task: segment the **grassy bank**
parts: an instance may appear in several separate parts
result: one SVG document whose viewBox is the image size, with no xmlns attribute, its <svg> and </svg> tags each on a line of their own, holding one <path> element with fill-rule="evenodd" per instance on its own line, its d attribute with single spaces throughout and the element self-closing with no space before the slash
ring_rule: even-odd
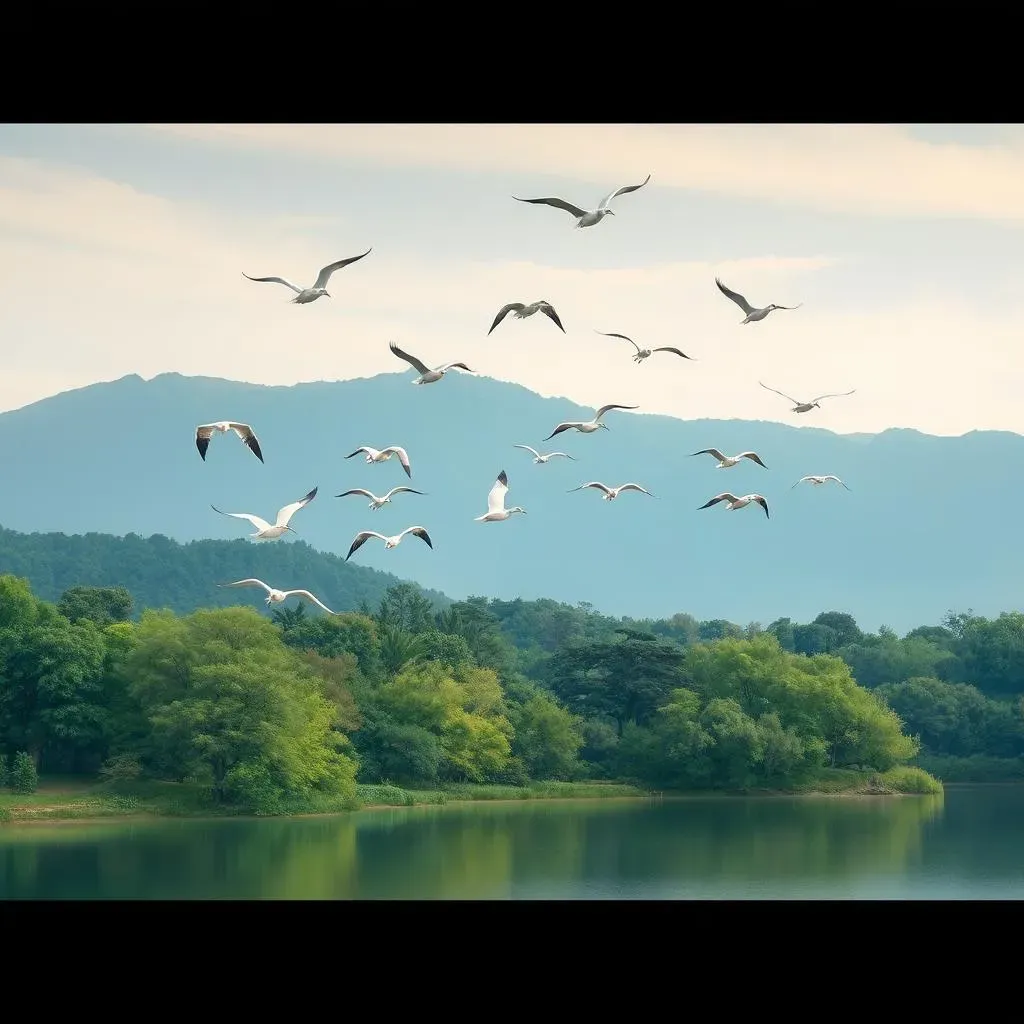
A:
<svg viewBox="0 0 1024 1024">
<path fill-rule="evenodd" d="M 926 755 L 922 754 L 916 760 L 917 764 L 932 775 L 947 783 L 975 783 L 1024 782 L 1024 757 L 1000 758 L 977 755 L 966 757 L 957 757 Z"/>
</svg>

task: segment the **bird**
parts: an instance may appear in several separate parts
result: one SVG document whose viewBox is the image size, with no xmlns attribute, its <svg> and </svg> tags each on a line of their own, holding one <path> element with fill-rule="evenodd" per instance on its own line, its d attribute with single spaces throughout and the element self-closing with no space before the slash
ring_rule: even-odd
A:
<svg viewBox="0 0 1024 1024">
<path fill-rule="evenodd" d="M 429 368 L 417 358 L 406 353 L 391 342 L 389 346 L 392 352 L 398 357 L 408 362 L 419 371 L 420 376 L 412 381 L 413 384 L 426 384 L 441 380 L 448 370 L 455 368 L 461 368 L 471 373 L 475 372 L 462 362 L 453 362 L 433 369 Z"/>
<path fill-rule="evenodd" d="M 361 446 L 344 458 L 349 459 L 362 452 L 366 453 L 365 462 L 369 464 L 384 462 L 390 460 L 393 454 L 397 455 L 400 462 L 408 477 L 411 478 L 411 467 L 409 458 L 405 449 L 399 446 L 390 446 L 382 450 L 378 450 L 368 446 Z"/>
<path fill-rule="evenodd" d="M 266 604 L 281 603 L 291 596 L 305 597 L 332 615 L 341 614 L 331 610 L 309 591 L 304 589 L 282 591 L 271 587 L 259 579 L 251 578 L 224 584 L 217 584 L 221 587 L 258 586 L 264 588 L 267 592 Z"/>
<path fill-rule="evenodd" d="M 279 510 L 274 524 L 272 525 L 260 517 L 247 513 L 226 513 L 211 504 L 211 508 L 222 514 L 237 518 L 248 520 L 256 528 L 257 533 L 249 535 L 258 540 L 272 540 L 282 537 L 286 531 L 297 532 L 288 524 L 293 515 L 315 498 L 319 487 L 314 487 L 309 493 L 299 500 L 283 507 Z"/>
<path fill-rule="evenodd" d="M 611 501 L 618 497 L 621 492 L 631 490 L 638 491 L 653 497 L 657 497 L 636 483 L 627 483 L 611 489 L 601 482 L 593 481 L 572 489 L 568 493 L 579 490 L 589 488 L 599 489 L 603 492 L 602 497 L 604 500 Z"/>
<path fill-rule="evenodd" d="M 763 320 L 772 311 L 778 309 L 791 310 L 800 308 L 801 303 L 794 307 L 781 306 L 773 303 L 763 308 L 755 308 L 741 295 L 729 289 L 716 277 L 716 284 L 721 292 L 736 303 L 746 314 L 742 324 Z"/>
<path fill-rule="evenodd" d="M 361 531 L 355 536 L 345 560 L 347 561 L 355 551 L 359 549 L 371 536 L 384 541 L 385 550 L 397 547 L 405 535 L 410 534 L 419 537 L 432 549 L 432 542 L 425 528 L 418 526 L 412 526 L 393 536 L 387 536 L 374 531 Z"/>
<path fill-rule="evenodd" d="M 567 211 L 576 219 L 575 228 L 584 228 L 599 224 L 605 216 L 614 214 L 609 205 L 612 200 L 619 196 L 636 190 L 646 185 L 650 178 L 650 173 L 641 184 L 623 186 L 611 192 L 601 200 L 596 210 L 588 211 L 580 208 L 562 199 L 553 197 L 529 199 L 523 199 L 513 196 L 517 201 L 533 204 L 544 204 Z"/>
<path fill-rule="evenodd" d="M 764 510 L 766 517 L 770 518 L 767 501 L 761 494 L 750 494 L 738 497 L 729 492 L 724 492 L 717 495 L 701 506 L 698 510 L 704 509 L 722 501 L 729 502 L 726 506 L 727 510 L 734 510 L 743 508 L 752 502 L 759 503 Z"/>
<path fill-rule="evenodd" d="M 609 404 L 598 409 L 592 421 L 569 421 L 558 424 L 550 435 L 543 440 L 547 440 L 568 429 L 574 429 L 587 434 L 592 433 L 601 428 L 610 429 L 600 418 L 608 411 L 614 409 L 625 409 L 629 410 L 639 408 L 638 406 L 633 406 L 614 404 Z"/>
<path fill-rule="evenodd" d="M 719 462 L 715 468 L 730 468 L 736 466 L 743 458 L 747 458 L 761 466 L 767 468 L 759 456 L 754 451 L 746 451 L 733 456 L 726 456 L 716 448 L 711 448 L 692 453 L 691 457 L 702 454 L 710 454 Z"/>
<path fill-rule="evenodd" d="M 397 493 L 406 492 L 422 495 L 424 493 L 405 486 L 397 486 L 388 491 L 384 496 L 379 497 L 369 490 L 360 488 L 351 489 L 336 496 L 338 498 L 356 494 L 365 496 L 371 499 L 369 507 L 372 510 L 378 510 L 386 504 L 391 502 L 392 496 Z"/>
<path fill-rule="evenodd" d="M 536 464 L 545 464 L 551 459 L 557 456 L 561 456 L 575 461 L 574 457 L 566 453 L 559 451 L 553 452 L 543 455 L 529 445 L 521 444 L 514 444 L 513 447 L 519 448 L 531 452 L 534 456 L 533 462 Z"/>
<path fill-rule="evenodd" d="M 487 496 L 488 510 L 483 516 L 475 517 L 474 521 L 483 522 L 492 522 L 508 520 L 515 512 L 526 514 L 526 510 L 521 507 L 505 508 L 504 504 L 505 496 L 508 490 L 508 480 L 506 472 L 502 469 Z"/>
<path fill-rule="evenodd" d="M 636 349 L 636 354 L 631 358 L 638 364 L 649 357 L 655 352 L 666 351 L 676 354 L 686 359 L 693 359 L 679 349 L 674 347 L 667 346 L 650 349 L 646 348 L 642 349 L 630 338 L 624 335 L 612 332 L 604 332 L 596 331 L 596 333 L 606 336 L 615 337 L 629 341 Z"/>
<path fill-rule="evenodd" d="M 271 282 L 283 284 L 297 293 L 291 302 L 301 304 L 311 303 L 323 295 L 331 297 L 327 291 L 326 286 L 331 276 L 335 271 L 363 258 L 373 250 L 371 246 L 365 253 L 329 264 L 321 269 L 314 284 L 308 288 L 301 288 L 285 278 L 275 276 L 265 277 L 251 277 L 243 272 L 243 276 L 252 281 L 261 282 Z"/>
<path fill-rule="evenodd" d="M 843 397 L 855 393 L 855 389 L 845 393 L 835 393 L 822 395 L 808 402 L 802 402 L 759 382 L 761 386 L 796 403 L 792 411 L 796 413 L 805 413 L 816 407 L 820 408 L 819 402 L 825 398 L 834 397 Z"/>
<path fill-rule="evenodd" d="M 802 482 L 809 482 L 815 486 L 823 484 L 829 481 L 835 481 L 839 483 L 848 490 L 851 490 L 837 475 L 806 475 L 799 480 L 791 487 L 795 487 Z"/>
<path fill-rule="evenodd" d="M 489 330 L 488 335 L 493 331 L 509 312 L 513 313 L 515 318 L 520 319 L 526 318 L 540 311 L 549 318 L 565 333 L 564 328 L 556 311 L 550 303 L 543 299 L 529 304 L 525 304 L 517 302 L 504 305 L 497 314 Z"/>
<path fill-rule="evenodd" d="M 219 421 L 217 422 L 197 426 L 195 438 L 196 445 L 201 456 L 204 461 L 212 437 L 215 432 L 225 433 L 232 429 L 254 455 L 262 462 L 264 461 L 260 446 L 257 438 L 251 427 L 247 424 L 231 421 Z"/>
</svg>

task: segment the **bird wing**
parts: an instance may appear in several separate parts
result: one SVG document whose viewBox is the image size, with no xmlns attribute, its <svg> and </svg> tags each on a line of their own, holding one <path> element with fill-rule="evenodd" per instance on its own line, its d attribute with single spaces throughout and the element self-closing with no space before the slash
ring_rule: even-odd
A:
<svg viewBox="0 0 1024 1024">
<path fill-rule="evenodd" d="M 399 446 L 390 446 L 381 452 L 392 452 L 396 454 L 407 475 L 411 478 L 411 467 L 409 458 L 405 449 Z"/>
<path fill-rule="evenodd" d="M 422 495 L 424 493 L 403 485 L 404 486 L 397 486 L 391 489 L 385 496 L 387 499 L 397 493 L 404 492 L 413 493 Z"/>
<path fill-rule="evenodd" d="M 402 537 L 407 534 L 411 534 L 420 538 L 432 549 L 433 547 L 432 542 L 426 529 L 420 526 L 414 526 L 405 529 L 399 536 Z"/>
<path fill-rule="evenodd" d="M 230 421 L 229 426 L 249 449 L 259 458 L 261 462 L 264 461 L 258 440 L 250 425 Z"/>
<path fill-rule="evenodd" d="M 761 382 L 758 382 L 760 385 L 768 390 L 788 399 L 788 400 L 797 404 L 801 404 L 800 401 L 775 389 L 769 387 Z"/>
<path fill-rule="evenodd" d="M 389 345 L 392 352 L 398 357 L 408 362 L 422 374 L 430 372 L 428 367 L 416 357 L 410 355 L 402 350 L 392 341 Z"/>
<path fill-rule="evenodd" d="M 833 480 L 840 483 L 845 489 L 851 490 L 845 483 L 842 479 L 835 475 L 829 475 L 824 478 L 826 480 Z"/>
<path fill-rule="evenodd" d="M 508 482 L 506 473 L 503 469 L 499 474 L 487 497 L 488 513 L 496 512 L 504 510 L 504 502 L 505 496 L 508 490 Z"/>
<path fill-rule="evenodd" d="M 854 393 L 856 389 L 854 389 L 849 392 L 843 393 L 837 393 L 822 395 L 816 398 L 812 399 L 812 402 L 817 402 L 830 397 L 841 397 L 849 395 Z"/>
<path fill-rule="evenodd" d="M 297 293 L 301 293 L 303 289 L 288 280 L 281 277 L 274 276 L 257 278 L 251 277 L 243 272 L 243 276 L 252 281 L 261 282 L 270 282 L 283 284 Z"/>
<path fill-rule="evenodd" d="M 635 185 L 629 185 L 621 187 L 613 191 L 601 200 L 598 209 L 606 209 L 611 200 L 619 196 L 636 190 L 642 187 L 650 180 L 650 173 L 644 181 Z"/>
<path fill-rule="evenodd" d="M 476 372 L 462 362 L 453 362 L 436 368 L 436 371 L 443 373 L 453 368 L 460 368 L 472 373 Z"/>
<path fill-rule="evenodd" d="M 603 332 L 597 331 L 595 332 L 606 336 L 615 337 L 629 341 L 636 349 L 638 354 L 641 350 L 640 347 L 632 339 L 627 336 L 613 332 Z"/>
<path fill-rule="evenodd" d="M 629 490 L 635 490 L 651 496 L 655 496 L 653 494 L 641 486 L 635 483 L 627 483 L 619 486 L 618 491 L 621 492 Z"/>
<path fill-rule="evenodd" d="M 564 328 L 554 307 L 550 303 L 544 302 L 539 303 L 539 310 L 548 317 L 565 333 Z"/>
<path fill-rule="evenodd" d="M 594 418 L 596 422 L 598 420 L 607 412 L 614 409 L 635 409 L 639 406 L 633 406 L 614 404 L 608 404 L 598 409 Z"/>
<path fill-rule="evenodd" d="M 346 459 L 353 457 L 359 453 L 364 452 L 372 457 L 375 457 L 381 453 L 377 450 L 368 446 L 361 446 L 349 455 L 345 456 Z"/>
<path fill-rule="evenodd" d="M 767 518 L 771 518 L 770 517 L 768 506 L 766 499 L 762 496 L 758 495 L 753 495 L 751 499 L 761 505 L 765 512 Z"/>
<path fill-rule="evenodd" d="M 693 359 L 677 348 L 665 346 L 667 347 L 660 347 L 653 349 L 654 352 L 663 351 L 667 351 L 678 355 L 687 359 Z"/>
<path fill-rule="evenodd" d="M 317 495 L 318 487 L 314 487 L 309 493 L 302 498 L 281 508 L 278 513 L 275 526 L 286 526 L 294 514 L 300 509 L 310 502 Z"/>
<path fill-rule="evenodd" d="M 776 309 L 789 310 L 794 310 L 801 307 L 803 303 L 799 303 L 797 306 L 791 307 L 784 306 L 782 305 L 774 304 Z"/>
<path fill-rule="evenodd" d="M 337 261 L 322 268 L 313 286 L 315 288 L 325 288 L 331 275 L 336 271 L 368 255 L 372 248 L 364 253 L 350 258 Z"/>
<path fill-rule="evenodd" d="M 337 614 L 330 609 L 311 593 L 307 590 L 302 589 L 300 590 L 294 590 L 286 591 L 284 595 L 288 596 L 293 595 L 307 598 L 314 603 L 330 614 Z"/>
<path fill-rule="evenodd" d="M 736 458 L 746 458 L 760 465 L 765 468 L 767 468 L 759 456 L 754 451 L 746 451 L 739 454 Z"/>
<path fill-rule="evenodd" d="M 218 587 L 258 586 L 264 588 L 269 594 L 272 588 L 262 581 L 254 578 L 248 578 L 246 579 L 226 584 L 217 584 Z"/>
<path fill-rule="evenodd" d="M 717 286 L 722 293 L 733 301 L 748 315 L 756 310 L 752 305 L 741 295 L 726 287 L 716 276 L 715 281 Z"/>
<path fill-rule="evenodd" d="M 550 197 L 530 199 L 522 199 L 512 196 L 519 201 L 534 204 L 544 204 L 561 209 L 569 213 L 578 218 L 585 216 L 588 211 L 582 209 L 564 200 L 554 197 Z"/>
<path fill-rule="evenodd" d="M 530 446 L 522 444 L 513 444 L 514 447 L 522 449 L 527 450 L 533 454 L 534 456 L 539 458 L 540 456 L 539 452 Z"/>
<path fill-rule="evenodd" d="M 381 501 L 378 497 L 367 489 L 357 488 L 355 489 L 351 489 L 336 496 L 338 498 L 351 495 L 362 495 L 370 498 L 375 501 Z"/>
<path fill-rule="evenodd" d="M 723 453 L 716 448 L 706 449 L 693 453 L 690 457 L 701 454 L 710 454 L 720 461 L 724 461 L 726 458 Z"/>
<path fill-rule="evenodd" d="M 546 458 L 550 458 L 558 456 L 562 456 L 570 459 L 575 461 L 574 457 L 566 453 L 559 451 L 550 453 Z"/>
<path fill-rule="evenodd" d="M 729 492 L 724 492 L 715 496 L 703 505 L 699 507 L 699 510 L 710 507 L 719 502 L 724 501 L 734 502 L 738 500 L 736 496 Z"/>
<path fill-rule="evenodd" d="M 804 476 L 794 483 L 791 488 L 792 489 L 799 485 L 799 483 L 807 481 L 814 478 L 810 476 Z"/>
<path fill-rule="evenodd" d="M 388 540 L 385 536 L 374 531 L 360 531 L 355 537 L 346 556 L 346 560 L 368 540 L 372 537 L 378 538 L 384 541 Z"/>
<path fill-rule="evenodd" d="M 488 336 L 504 318 L 509 313 L 513 311 L 522 311 L 525 307 L 523 303 L 515 302 L 504 305 L 497 314 L 488 332 Z"/>
<path fill-rule="evenodd" d="M 271 524 L 260 517 L 249 513 L 230 513 L 224 512 L 211 504 L 211 508 L 220 513 L 232 517 L 247 520 L 258 530 L 266 530 L 271 528 Z"/>
<path fill-rule="evenodd" d="M 576 422 L 565 422 L 558 424 L 550 435 L 543 440 L 548 440 L 560 433 L 568 429 L 577 427 L 580 425 L 578 421 Z"/>
<path fill-rule="evenodd" d="M 599 489 L 607 494 L 611 494 L 611 489 L 602 483 L 597 481 L 594 481 L 583 484 L 576 488 L 570 489 L 569 493 L 583 489 L 590 488 Z"/>
<path fill-rule="evenodd" d="M 209 424 L 207 425 L 201 425 L 196 428 L 196 432 L 195 439 L 197 448 L 203 460 L 205 461 L 206 455 L 214 430 L 214 425 Z"/>
</svg>

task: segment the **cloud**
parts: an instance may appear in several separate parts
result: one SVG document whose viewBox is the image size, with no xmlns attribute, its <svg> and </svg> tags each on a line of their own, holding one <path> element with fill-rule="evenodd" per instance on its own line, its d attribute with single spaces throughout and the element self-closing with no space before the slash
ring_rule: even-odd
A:
<svg viewBox="0 0 1024 1024">
<path fill-rule="evenodd" d="M 162 124 L 143 126 L 146 130 L 208 143 L 349 162 L 523 174 L 523 189 L 530 190 L 529 175 L 558 175 L 595 184 L 593 203 L 617 184 L 638 182 L 651 171 L 651 184 L 849 213 L 896 216 L 955 216 L 1024 223 L 1024 142 L 1020 133 L 987 146 L 932 142 L 915 138 L 899 126 L 875 124 L 714 125 L 541 124 L 335 125 L 295 124 Z M 587 195 L 565 197 L 585 205 Z"/>
<path fill-rule="evenodd" d="M 388 351 L 389 339 L 433 365 L 461 359 L 481 373 L 594 407 L 612 401 L 680 417 L 767 419 L 844 431 L 875 431 L 902 424 L 935 433 L 1024 428 L 1017 397 L 1024 385 L 1021 361 L 1013 357 L 1023 326 L 1012 311 L 976 309 L 968 301 L 926 289 L 877 302 L 870 310 L 845 309 L 839 317 L 815 296 L 843 266 L 825 253 L 793 258 L 761 257 L 714 264 L 698 261 L 588 270 L 512 261 L 461 261 L 382 250 L 340 272 L 332 282 L 332 298 L 297 307 L 282 285 L 249 283 L 240 272 L 313 278 L 325 255 L 303 226 L 285 218 L 229 216 L 201 205 L 173 201 L 72 168 L 0 159 L 0 326 L 6 346 L 0 408 L 13 408 L 63 390 L 136 372 L 147 378 L 166 371 L 276 384 L 410 371 Z M 543 317 L 505 321 L 488 337 L 486 332 L 501 305 L 543 297 L 555 303 L 568 334 Z M 741 326 L 742 313 L 712 283 L 716 274 L 758 303 L 805 304 L 799 310 L 774 312 L 763 322 Z M 857 388 L 856 396 L 828 401 L 808 416 L 793 416 L 784 400 L 756 386 L 759 380 L 797 397 Z M 637 367 L 629 344 L 594 331 L 624 332 L 644 346 L 678 345 L 694 362 L 659 352 Z"/>
</svg>

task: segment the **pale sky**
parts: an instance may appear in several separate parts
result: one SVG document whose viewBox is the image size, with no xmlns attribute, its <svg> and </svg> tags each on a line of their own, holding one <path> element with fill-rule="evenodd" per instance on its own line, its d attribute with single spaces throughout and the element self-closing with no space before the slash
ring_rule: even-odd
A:
<svg viewBox="0 0 1024 1024">
<path fill-rule="evenodd" d="M 432 365 L 462 359 L 480 373 L 593 407 L 614 401 L 681 418 L 756 418 L 854 433 L 898 426 L 949 436 L 977 429 L 1024 430 L 1024 127 L 1017 125 L 470 125 L 5 125 L 0 126 L 0 321 L 5 355 L 0 410 L 13 409 L 70 388 L 136 373 L 148 378 L 167 371 L 272 384 L 409 372 L 387 349 L 391 339 Z M 323 265 L 373 247 L 371 255 L 334 275 L 328 297 L 297 307 L 284 286 L 249 282 L 241 274 L 283 276 L 308 286 Z M 511 199 L 556 195 L 589 209 L 617 186 L 642 182 L 648 185 L 613 202 L 617 215 L 581 231 L 564 212 Z M 487 329 L 502 304 L 541 298 L 556 306 L 567 335 L 541 315 Z M 804 305 L 741 327 L 742 312 L 715 288 L 716 275 L 755 304 Z M 798 398 L 857 389 L 804 417 L 790 413 L 787 401 L 759 387 L 758 380 Z M 696 361 L 659 353 L 637 367 L 629 344 L 594 331 L 626 333 L 643 346 L 676 345 Z"/>
</svg>

